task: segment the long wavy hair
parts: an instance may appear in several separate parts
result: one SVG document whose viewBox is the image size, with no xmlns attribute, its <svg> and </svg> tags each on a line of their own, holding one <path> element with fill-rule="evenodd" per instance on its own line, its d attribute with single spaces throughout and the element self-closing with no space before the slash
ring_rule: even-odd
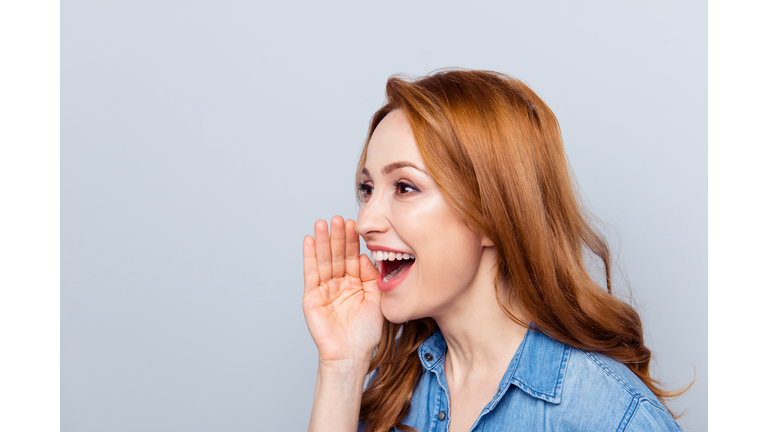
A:
<svg viewBox="0 0 768 432">
<path fill-rule="evenodd" d="M 473 230 L 491 240 L 497 249 L 496 297 L 499 305 L 511 319 L 524 326 L 530 325 L 512 312 L 510 304 L 519 304 L 527 320 L 552 339 L 581 349 L 602 353 L 627 365 L 661 401 L 679 394 L 663 390 L 649 374 L 651 352 L 645 345 L 640 317 L 634 308 L 612 295 L 611 258 L 606 241 L 590 224 L 573 183 L 557 119 L 548 106 L 523 83 L 506 75 L 488 71 L 445 70 L 411 81 L 394 76 L 386 84 L 386 104 L 373 115 L 357 171 L 358 182 L 365 164 L 368 144 L 375 129 L 387 114 L 399 109 L 407 116 L 421 157 L 440 190 L 463 221 Z M 384 432 L 395 426 L 404 430 L 414 430 L 401 422 L 410 409 L 410 400 L 422 368 L 416 349 L 438 328 L 434 320 L 427 318 L 396 324 L 385 321 L 382 338 L 371 362 L 370 371 L 378 370 L 362 397 L 360 417 L 369 432 Z M 588 273 L 584 257 L 591 252 L 603 263 L 606 286 L 600 286 Z"/>
</svg>

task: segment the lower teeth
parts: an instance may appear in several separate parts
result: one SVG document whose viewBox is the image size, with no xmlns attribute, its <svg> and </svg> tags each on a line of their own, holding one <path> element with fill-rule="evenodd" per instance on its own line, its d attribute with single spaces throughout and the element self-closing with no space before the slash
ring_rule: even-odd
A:
<svg viewBox="0 0 768 432">
<path fill-rule="evenodd" d="M 399 267 L 397 269 L 393 271 L 383 278 L 383 282 L 385 283 L 387 282 L 396 274 L 402 269 L 405 263 L 405 261 L 403 261 Z"/>
</svg>

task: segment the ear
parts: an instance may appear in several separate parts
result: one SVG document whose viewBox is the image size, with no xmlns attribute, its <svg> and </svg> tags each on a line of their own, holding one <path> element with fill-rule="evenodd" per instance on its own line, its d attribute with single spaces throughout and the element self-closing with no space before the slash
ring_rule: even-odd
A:
<svg viewBox="0 0 768 432">
<path fill-rule="evenodd" d="M 489 239 L 485 236 L 481 236 L 481 246 L 484 247 L 495 247 L 494 243 Z"/>
</svg>

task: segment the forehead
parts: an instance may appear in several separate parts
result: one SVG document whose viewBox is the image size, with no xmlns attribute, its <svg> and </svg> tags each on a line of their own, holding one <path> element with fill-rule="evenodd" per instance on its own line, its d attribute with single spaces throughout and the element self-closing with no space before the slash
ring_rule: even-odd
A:
<svg viewBox="0 0 768 432">
<path fill-rule="evenodd" d="M 385 166 L 394 162 L 410 162 L 422 169 L 426 170 L 420 155 L 409 123 L 404 113 L 399 109 L 388 114 L 377 126 L 368 145 L 365 166 L 372 175 L 376 175 Z"/>
</svg>

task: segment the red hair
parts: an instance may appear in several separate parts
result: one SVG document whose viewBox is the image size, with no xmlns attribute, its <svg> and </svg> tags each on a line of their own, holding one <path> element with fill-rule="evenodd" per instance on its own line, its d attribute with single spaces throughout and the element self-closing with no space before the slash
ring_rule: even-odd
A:
<svg viewBox="0 0 768 432">
<path fill-rule="evenodd" d="M 573 184 L 558 122 L 552 111 L 535 93 L 521 82 L 500 73 L 484 71 L 448 70 L 410 81 L 391 76 L 386 85 L 387 103 L 373 115 L 357 172 L 358 182 L 366 160 L 367 146 L 376 127 L 391 111 L 400 110 L 407 116 L 420 154 L 429 172 L 448 201 L 469 227 L 492 241 L 497 251 L 496 291 L 498 303 L 511 319 L 524 326 L 530 324 L 513 313 L 509 304 L 518 303 L 528 320 L 552 339 L 581 349 L 602 353 L 627 365 L 660 400 L 680 394 L 663 390 L 649 374 L 651 352 L 644 344 L 641 318 L 632 307 L 612 295 L 611 260 L 606 241 L 589 224 Z M 401 429 L 411 429 L 400 423 L 410 409 L 410 399 L 422 369 L 416 350 L 437 328 L 435 321 L 428 318 L 400 324 L 385 322 L 382 339 L 370 365 L 370 370 L 378 369 L 377 375 L 363 395 L 360 416 L 370 432 L 384 432 L 395 426 Z M 584 252 L 592 252 L 604 265 L 606 286 L 602 287 L 589 276 L 584 261 Z"/>
</svg>

